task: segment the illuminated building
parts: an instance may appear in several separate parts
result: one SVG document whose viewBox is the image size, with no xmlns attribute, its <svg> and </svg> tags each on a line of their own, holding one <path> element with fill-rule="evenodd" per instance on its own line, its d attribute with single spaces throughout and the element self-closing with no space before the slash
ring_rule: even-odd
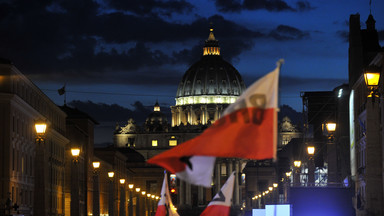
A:
<svg viewBox="0 0 384 216">
<path fill-rule="evenodd" d="M 375 27 L 375 21 L 371 13 L 366 21 L 366 29 L 361 29 L 360 22 L 360 14 L 355 14 L 350 16 L 349 26 L 350 28 L 349 43 L 349 83 L 351 87 L 350 106 L 350 133 L 351 177 L 353 181 L 355 189 L 355 195 L 352 199 L 357 216 L 374 215 L 384 215 L 383 200 L 384 200 L 383 179 L 384 174 L 383 169 L 383 142 L 384 132 L 381 126 L 383 123 L 383 117 L 382 94 L 378 97 L 367 97 L 369 93 L 367 87 L 364 82 L 364 71 L 371 67 L 376 67 L 381 74 L 379 90 L 382 93 L 384 61 L 384 48 L 379 45 L 378 33 Z"/>
<path fill-rule="evenodd" d="M 175 99 L 175 105 L 171 106 L 172 118 L 170 124 L 162 112 L 157 101 L 154 106 L 153 111 L 147 118 L 143 126 L 138 126 L 132 118 L 123 126 L 116 125 L 114 137 L 114 146 L 121 149 L 133 149 L 144 158 L 137 163 L 128 163 L 128 167 L 136 173 L 133 177 L 135 183 L 147 181 L 145 191 L 152 193 L 159 193 L 162 181 L 162 168 L 158 168 L 145 164 L 146 160 L 160 153 L 197 136 L 221 116 L 226 107 L 235 101 L 246 88 L 239 72 L 229 63 L 224 60 L 221 56 L 219 44 L 213 33 L 213 29 L 210 29 L 208 38 L 205 42 L 201 59 L 195 63 L 187 70 L 179 83 Z M 181 210 L 206 205 L 218 191 L 224 183 L 233 170 L 243 178 L 236 178 L 235 183 L 233 201 L 233 206 L 238 209 L 242 206 L 246 197 L 245 185 L 246 177 L 243 169 L 247 161 L 235 158 L 218 158 L 215 165 L 214 178 L 210 189 L 194 186 L 181 181 L 176 181 L 177 200 L 174 204 Z M 278 146 L 286 145 L 291 139 L 301 137 L 300 133 L 288 118 L 284 118 Z M 276 181 L 276 174 L 274 169 L 272 174 L 261 178 L 269 178 L 271 182 Z M 156 178 L 155 173 L 160 174 Z"/>
<path fill-rule="evenodd" d="M 175 106 L 171 106 L 172 118 L 171 124 L 169 124 L 165 115 L 161 112 L 159 104 L 156 102 L 153 112 L 150 114 L 142 127 L 137 126 L 133 119 L 128 120 L 127 124 L 123 127 L 117 126 L 114 136 L 114 146 L 120 148 L 132 148 L 142 155 L 146 160 L 162 152 L 186 141 L 198 135 L 220 117 L 225 108 L 236 100 L 239 95 L 245 90 L 245 85 L 238 71 L 221 57 L 219 44 L 213 33 L 213 29 L 210 29 L 209 36 L 204 45 L 202 58 L 194 64 L 187 70 L 179 83 L 175 99 L 176 101 Z M 239 159 L 217 159 L 213 185 L 214 190 L 193 186 L 182 181 L 178 181 L 177 186 L 177 205 L 179 209 L 206 205 L 218 191 L 231 173 L 233 170 L 241 174 L 241 168 L 244 162 Z M 146 192 L 156 193 L 160 193 L 162 177 L 153 180 L 147 179 L 150 188 L 146 188 Z M 234 205 L 238 207 L 242 201 L 241 194 L 242 187 L 238 177 L 236 180 L 233 201 Z M 137 169 L 137 167 L 130 167 L 130 169 Z M 157 189 L 153 186 L 157 184 Z"/>
<path fill-rule="evenodd" d="M 34 192 L 38 188 L 34 188 L 35 175 L 36 167 L 34 167 L 35 161 L 35 151 L 37 144 L 35 141 L 36 134 L 34 130 L 35 120 L 42 119 L 46 120 L 47 128 L 42 148 L 44 157 L 42 159 L 45 166 L 40 168 L 44 170 L 44 189 L 38 189 L 45 192 L 43 194 L 45 205 L 45 215 L 64 215 L 64 182 L 65 146 L 69 141 L 65 136 L 66 127 L 65 122 L 66 114 L 58 107 L 35 85 L 25 76 L 9 61 L 4 59 L 0 59 L 0 103 L 1 117 L 0 126 L 1 130 L 0 151 L 1 164 L 0 169 L 0 202 L 1 208 L 5 207 L 6 214 L 16 214 L 18 210 L 22 215 L 30 215 L 33 213 L 34 199 Z M 19 209 L 9 208 L 17 204 Z"/>
</svg>

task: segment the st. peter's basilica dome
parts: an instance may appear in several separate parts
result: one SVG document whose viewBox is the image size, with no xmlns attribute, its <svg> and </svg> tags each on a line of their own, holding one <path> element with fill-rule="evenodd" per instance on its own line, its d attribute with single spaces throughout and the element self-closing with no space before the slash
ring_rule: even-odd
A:
<svg viewBox="0 0 384 216">
<path fill-rule="evenodd" d="M 244 90 L 245 86 L 240 74 L 234 67 L 220 56 L 220 48 L 211 28 L 209 36 L 205 43 L 203 50 L 203 54 L 202 58 L 187 70 L 179 84 L 176 96 L 176 105 L 203 104 L 228 104 L 233 103 L 236 99 Z"/>
</svg>

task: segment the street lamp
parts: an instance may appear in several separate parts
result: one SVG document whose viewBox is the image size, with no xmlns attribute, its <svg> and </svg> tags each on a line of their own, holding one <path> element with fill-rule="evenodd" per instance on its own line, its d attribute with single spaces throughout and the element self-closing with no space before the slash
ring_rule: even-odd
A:
<svg viewBox="0 0 384 216">
<path fill-rule="evenodd" d="M 369 93 L 368 97 L 372 97 L 374 100 L 374 97 L 378 97 L 379 96 L 378 87 L 380 79 L 380 72 L 379 68 L 372 66 L 367 67 L 364 72 L 364 77 L 365 83 L 369 91 Z"/>
<path fill-rule="evenodd" d="M 308 185 L 310 186 L 314 186 L 315 180 L 315 166 L 314 161 L 315 147 L 313 146 L 308 146 L 307 148 L 307 152 L 309 157 L 308 162 Z"/>
<path fill-rule="evenodd" d="M 36 151 L 35 156 L 35 169 L 34 194 L 34 198 L 33 207 L 34 215 L 39 215 L 44 216 L 46 215 L 45 198 L 45 178 L 44 169 L 45 165 L 44 164 L 44 155 L 45 149 L 44 145 L 45 141 L 45 136 L 47 127 L 47 123 L 42 120 L 37 120 L 35 123 L 35 127 L 36 137 L 35 141 L 36 145 L 35 150 Z"/>
<path fill-rule="evenodd" d="M 143 197 L 142 200 L 143 198 L 143 202 L 142 215 L 146 215 L 146 207 L 147 209 L 146 204 L 146 198 L 145 200 L 146 191 L 141 191 L 141 193 Z"/>
<path fill-rule="evenodd" d="M 133 192 L 134 184 L 128 184 L 129 192 L 129 199 L 128 208 L 128 212 L 129 216 L 133 216 Z"/>
<path fill-rule="evenodd" d="M 146 199 L 147 207 L 148 215 L 151 215 L 151 194 L 147 193 L 146 196 L 147 194 L 147 201 Z"/>
<path fill-rule="evenodd" d="M 152 201 L 152 209 L 151 210 L 154 215 L 155 212 L 156 200 L 156 196 L 155 195 L 151 195 Z"/>
<path fill-rule="evenodd" d="M 125 179 L 120 179 L 120 183 L 121 187 L 120 192 L 120 212 L 119 210 L 120 214 L 118 215 L 123 216 L 125 216 Z"/>
<path fill-rule="evenodd" d="M 333 133 L 331 132 L 335 132 L 336 128 L 336 123 L 331 122 L 327 122 L 329 123 L 326 123 L 326 127 L 327 131 Z"/>
<path fill-rule="evenodd" d="M 315 152 L 315 147 L 313 146 L 309 146 L 308 145 L 307 150 L 308 155 L 313 156 Z"/>
<path fill-rule="evenodd" d="M 110 172 L 108 172 L 108 176 L 110 180 L 109 185 L 109 202 L 108 200 L 109 204 L 108 211 L 109 216 L 113 216 L 114 214 L 114 193 L 113 178 L 115 173 L 112 171 Z"/>
<path fill-rule="evenodd" d="M 142 189 L 138 188 L 135 188 L 136 194 L 137 192 L 136 197 L 136 215 L 140 215 L 140 190 Z"/>
<path fill-rule="evenodd" d="M 332 184 L 330 183 L 335 183 L 339 181 L 337 175 L 337 148 L 335 143 L 335 139 L 336 123 L 332 122 L 328 122 L 327 124 L 326 122 L 327 136 L 327 141 L 328 139 L 327 146 L 327 154 L 328 172 L 328 176 L 327 181 L 328 179 L 328 185 Z"/>
<path fill-rule="evenodd" d="M 300 186 L 300 173 L 301 161 L 299 160 L 295 160 L 294 163 L 295 170 L 294 175 L 294 179 L 293 179 L 295 187 L 296 186 Z"/>
<path fill-rule="evenodd" d="M 78 148 L 72 148 L 71 151 L 72 157 L 73 155 L 73 160 L 71 174 L 71 196 L 70 209 L 71 215 L 76 216 L 78 216 L 80 213 L 79 198 L 79 179 L 78 168 L 79 170 L 78 163 L 78 157 L 80 153 L 80 149 Z"/>
<path fill-rule="evenodd" d="M 99 181 L 98 170 L 100 166 L 100 162 L 98 161 L 94 161 L 92 164 L 94 169 L 93 172 L 93 181 L 94 179 L 93 186 L 94 191 L 93 198 L 93 215 L 98 216 L 100 215 L 100 211 L 99 202 L 100 198 L 99 197 Z"/>
</svg>

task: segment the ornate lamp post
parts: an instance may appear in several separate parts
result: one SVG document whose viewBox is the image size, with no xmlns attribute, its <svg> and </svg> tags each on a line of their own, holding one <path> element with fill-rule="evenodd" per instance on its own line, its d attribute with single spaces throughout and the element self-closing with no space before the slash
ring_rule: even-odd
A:
<svg viewBox="0 0 384 216">
<path fill-rule="evenodd" d="M 327 124 L 326 122 L 327 138 L 327 152 L 328 172 L 328 185 L 338 182 L 337 175 L 337 150 L 335 142 L 335 134 L 334 136 L 336 129 L 336 123 L 332 122 L 328 122 Z"/>
<path fill-rule="evenodd" d="M 128 185 L 129 191 L 129 199 L 128 208 L 128 212 L 129 216 L 133 216 L 133 192 L 134 184 L 130 184 Z"/>
<path fill-rule="evenodd" d="M 147 193 L 147 197 L 146 201 L 147 205 L 147 209 L 148 215 L 147 213 L 148 216 L 151 215 L 151 194 Z"/>
<path fill-rule="evenodd" d="M 146 191 L 141 191 L 141 193 L 143 197 L 143 203 L 142 214 L 140 215 L 146 215 L 147 206 L 146 205 L 146 200 L 145 195 L 146 197 Z"/>
<path fill-rule="evenodd" d="M 120 192 L 120 212 L 119 210 L 120 214 L 118 215 L 123 216 L 125 216 L 125 179 L 120 179 L 120 183 L 121 187 Z"/>
<path fill-rule="evenodd" d="M 152 206 L 151 211 L 154 215 L 155 213 L 155 209 L 156 201 L 155 203 L 156 199 L 156 196 L 155 195 L 151 195 L 152 201 Z"/>
<path fill-rule="evenodd" d="M 278 183 L 273 183 L 274 193 L 273 192 L 274 196 L 274 201 L 277 205 L 279 203 L 278 196 L 279 198 L 279 194 Z"/>
<path fill-rule="evenodd" d="M 73 162 L 71 168 L 72 168 L 71 173 L 71 196 L 70 209 L 71 215 L 75 216 L 79 216 L 80 212 L 79 201 L 79 169 L 78 171 L 79 168 L 78 163 L 79 165 L 78 157 L 80 153 L 80 149 L 78 148 L 72 148 L 71 151 L 71 153 L 73 157 Z"/>
<path fill-rule="evenodd" d="M 45 195 L 45 177 L 44 166 L 45 168 L 44 159 L 44 155 L 45 147 L 44 145 L 45 141 L 45 137 L 47 126 L 46 121 L 39 120 L 35 122 L 36 139 L 35 140 L 36 144 L 35 151 L 36 149 L 35 162 L 35 166 L 34 199 L 33 207 L 34 215 L 46 216 Z"/>
<path fill-rule="evenodd" d="M 100 166 L 100 162 L 96 161 L 95 160 L 92 164 L 94 169 L 93 172 L 93 192 L 94 190 L 93 197 L 93 215 L 95 216 L 99 216 L 100 214 L 100 210 L 99 201 L 100 203 L 99 194 L 99 181 L 98 170 Z"/>
<path fill-rule="evenodd" d="M 136 194 L 136 214 L 137 216 L 140 215 L 141 211 L 140 213 L 140 188 L 135 188 Z"/>
<path fill-rule="evenodd" d="M 315 166 L 314 161 L 315 147 L 313 146 L 308 146 L 307 149 L 308 157 L 309 155 L 308 162 L 308 186 L 314 186 L 315 182 Z"/>
<path fill-rule="evenodd" d="M 378 87 L 380 79 L 380 73 L 378 68 L 370 67 L 368 67 L 364 72 L 364 79 L 367 87 L 369 91 L 369 93 L 368 97 L 372 97 L 372 102 L 374 102 L 374 98 L 379 96 Z"/>
<path fill-rule="evenodd" d="M 288 201 L 288 192 L 290 181 L 290 177 L 292 173 L 290 170 L 289 172 L 284 173 L 286 174 L 285 184 L 283 185 L 285 186 L 284 189 L 284 193 L 285 203 L 289 202 Z"/>
<path fill-rule="evenodd" d="M 108 204 L 109 202 L 108 212 L 109 216 L 113 216 L 114 214 L 114 183 L 113 179 L 114 175 L 114 172 L 108 172 L 108 176 L 110 180 L 109 185 L 109 195 Z"/>
<path fill-rule="evenodd" d="M 299 186 L 301 185 L 300 181 L 301 161 L 297 160 L 295 161 L 294 162 L 294 166 L 295 168 L 294 173 L 294 177 L 293 182 L 294 180 L 294 186 Z"/>
</svg>

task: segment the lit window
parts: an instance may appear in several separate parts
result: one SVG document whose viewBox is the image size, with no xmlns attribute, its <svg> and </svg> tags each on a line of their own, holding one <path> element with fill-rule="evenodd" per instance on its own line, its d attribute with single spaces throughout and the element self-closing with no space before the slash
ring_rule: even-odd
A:
<svg viewBox="0 0 384 216">
<path fill-rule="evenodd" d="M 152 146 L 158 146 L 158 140 L 152 140 Z"/>
<path fill-rule="evenodd" d="M 169 146 L 176 146 L 177 144 L 177 140 L 175 140 L 171 139 L 170 141 L 169 139 Z"/>
<path fill-rule="evenodd" d="M 221 174 L 222 176 L 226 176 L 227 174 L 227 167 L 225 163 L 222 163 L 221 166 Z"/>
</svg>

